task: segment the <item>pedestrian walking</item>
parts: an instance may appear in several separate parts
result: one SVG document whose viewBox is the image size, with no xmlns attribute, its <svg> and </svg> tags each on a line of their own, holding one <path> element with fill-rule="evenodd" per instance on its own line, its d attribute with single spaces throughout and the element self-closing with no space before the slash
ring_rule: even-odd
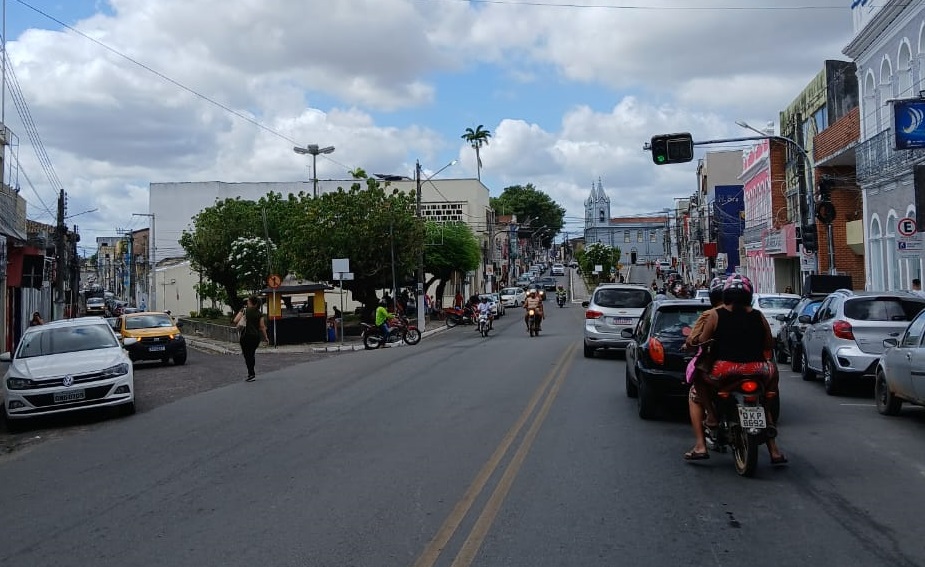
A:
<svg viewBox="0 0 925 567">
<path fill-rule="evenodd" d="M 255 380 L 255 354 L 262 337 L 269 345 L 269 339 L 267 335 L 267 330 L 264 318 L 260 310 L 260 300 L 255 296 L 251 296 L 245 301 L 245 306 L 235 317 L 233 323 L 240 328 L 240 345 L 248 373 L 246 381 L 251 382 Z M 243 320 L 243 327 L 240 325 Z"/>
</svg>

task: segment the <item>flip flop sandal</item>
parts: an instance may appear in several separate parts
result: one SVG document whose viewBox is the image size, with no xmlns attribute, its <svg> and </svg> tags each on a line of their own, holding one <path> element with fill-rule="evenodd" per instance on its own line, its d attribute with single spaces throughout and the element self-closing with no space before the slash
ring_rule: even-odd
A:
<svg viewBox="0 0 925 567">
<path fill-rule="evenodd" d="M 789 461 L 785 455 L 781 454 L 780 456 L 775 458 L 771 458 L 771 464 L 774 466 L 779 466 L 788 464 Z"/>
<path fill-rule="evenodd" d="M 703 451 L 705 452 L 697 452 L 692 450 L 687 452 L 683 455 L 684 460 L 689 461 L 706 460 L 710 458 L 709 452 Z"/>
</svg>

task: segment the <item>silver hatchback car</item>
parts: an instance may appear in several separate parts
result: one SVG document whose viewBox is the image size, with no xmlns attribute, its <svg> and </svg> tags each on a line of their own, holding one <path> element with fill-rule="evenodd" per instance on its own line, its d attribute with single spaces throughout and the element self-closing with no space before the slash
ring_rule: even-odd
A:
<svg viewBox="0 0 925 567">
<path fill-rule="evenodd" d="M 652 294 L 645 286 L 629 284 L 602 284 L 596 288 L 590 301 L 585 301 L 581 304 L 586 308 L 584 335 L 584 356 L 590 358 L 594 356 L 594 351 L 601 348 L 625 350 L 631 339 L 624 338 L 620 335 L 624 329 L 633 330 L 644 310 L 653 300 Z"/>
<path fill-rule="evenodd" d="M 846 380 L 874 375 L 879 360 L 885 349 L 883 339 L 898 337 L 921 310 L 925 309 L 925 300 L 907 292 L 874 292 L 838 290 L 827 296 L 811 319 L 805 315 L 799 318 L 800 322 L 809 323 L 802 338 L 802 376 L 804 380 L 815 380 L 817 373 L 823 374 L 826 394 L 836 395 Z"/>
</svg>

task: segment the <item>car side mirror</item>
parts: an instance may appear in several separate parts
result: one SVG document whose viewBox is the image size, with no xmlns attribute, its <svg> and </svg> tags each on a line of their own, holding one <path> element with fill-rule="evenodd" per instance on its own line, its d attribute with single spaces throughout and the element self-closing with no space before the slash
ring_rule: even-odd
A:
<svg viewBox="0 0 925 567">
<path fill-rule="evenodd" d="M 798 319 L 799 322 L 805 324 L 809 324 L 813 322 L 812 317 L 808 315 L 800 315 Z"/>
<path fill-rule="evenodd" d="M 130 346 L 137 343 L 139 339 L 132 337 L 129 337 L 122 339 L 122 346 L 125 347 Z"/>
<path fill-rule="evenodd" d="M 788 318 L 786 314 L 779 314 L 775 316 L 775 319 L 782 322 L 787 321 Z"/>
<path fill-rule="evenodd" d="M 633 338 L 634 334 L 632 329 L 623 329 L 621 332 L 621 338 L 624 338 L 629 339 Z"/>
<path fill-rule="evenodd" d="M 582 301 L 581 306 L 585 308 L 589 307 L 590 303 L 589 301 L 585 300 L 586 301 Z"/>
<path fill-rule="evenodd" d="M 895 338 L 887 338 L 882 341 L 883 346 L 886 348 L 890 348 L 898 346 L 898 340 Z"/>
</svg>

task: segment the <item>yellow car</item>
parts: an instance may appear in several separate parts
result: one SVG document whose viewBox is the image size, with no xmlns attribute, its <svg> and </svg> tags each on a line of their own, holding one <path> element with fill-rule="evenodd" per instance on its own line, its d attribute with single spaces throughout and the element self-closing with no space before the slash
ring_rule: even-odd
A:
<svg viewBox="0 0 925 567">
<path fill-rule="evenodd" d="M 159 360 L 163 362 L 167 362 L 172 359 L 175 365 L 185 364 L 187 357 L 187 347 L 185 339 L 180 331 L 181 323 L 174 321 L 170 314 L 161 312 L 141 312 L 122 315 L 118 318 L 115 328 L 117 335 L 123 338 L 134 338 L 138 341 L 125 347 L 132 361 L 147 360 Z"/>
</svg>

